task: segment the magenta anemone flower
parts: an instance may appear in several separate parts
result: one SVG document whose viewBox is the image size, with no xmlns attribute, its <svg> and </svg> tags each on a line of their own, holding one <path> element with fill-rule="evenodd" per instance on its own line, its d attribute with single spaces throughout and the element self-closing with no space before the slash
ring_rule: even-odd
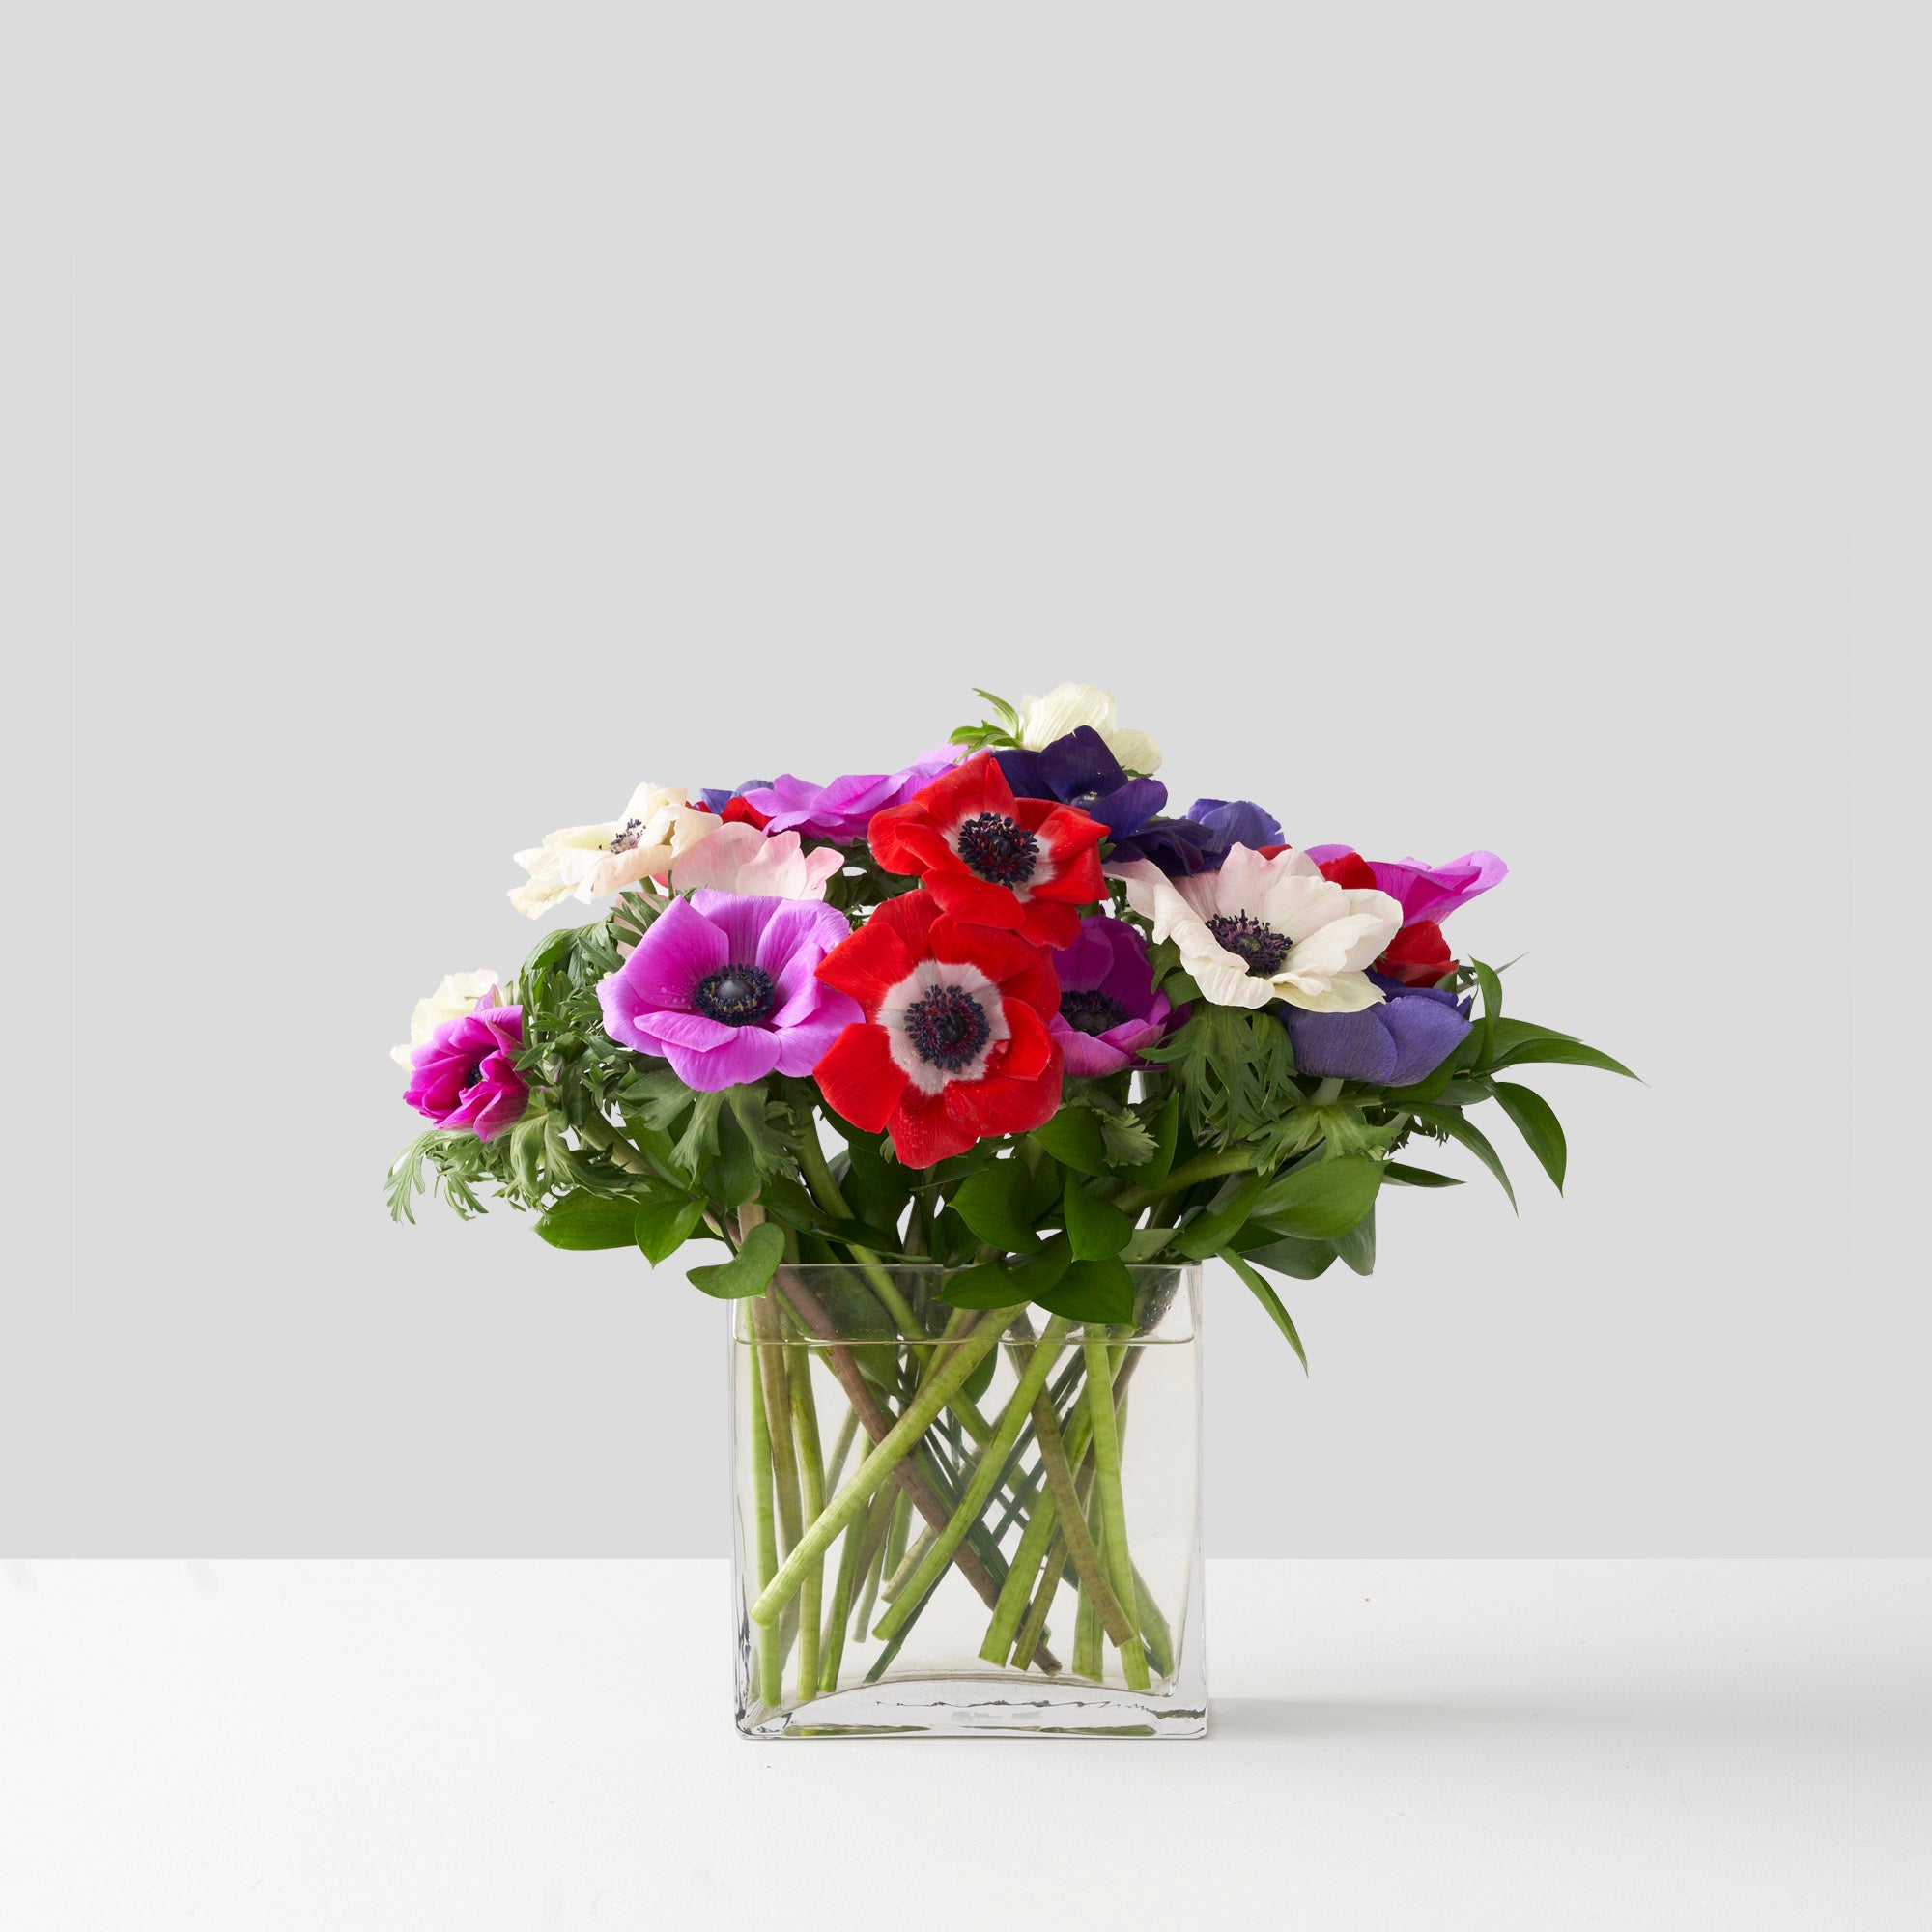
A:
<svg viewBox="0 0 1932 1932">
<path fill-rule="evenodd" d="M 667 1060 L 687 1087 L 709 1094 L 774 1073 L 808 1075 L 844 1027 L 863 1018 L 857 1002 L 815 978 L 816 964 L 851 933 L 845 915 L 821 901 L 758 897 L 702 889 L 673 902 L 657 918 L 622 966 L 597 988 L 607 1030 L 614 1041 Z"/>
<path fill-rule="evenodd" d="M 412 1078 L 404 1095 L 406 1102 L 446 1130 L 470 1129 L 487 1142 L 503 1132 L 523 1115 L 528 1103 L 528 1089 L 515 1070 L 515 1060 L 523 1045 L 520 1005 L 489 1007 L 437 1026 L 429 1041 L 413 1050 Z"/>
<path fill-rule="evenodd" d="M 1059 1012 L 1049 1021 L 1050 1036 L 1062 1045 L 1067 1074 L 1080 1077 L 1103 1077 L 1135 1065 L 1141 1049 L 1156 1042 L 1167 1029 L 1173 1012 L 1168 996 L 1154 989 L 1145 943 L 1137 929 L 1122 920 L 1103 915 L 1086 916 L 1072 944 L 1053 952 L 1052 962 L 1062 989 Z"/>
<path fill-rule="evenodd" d="M 821 786 L 784 773 L 769 787 L 749 787 L 740 794 L 746 804 L 769 818 L 766 829 L 774 834 L 795 829 L 805 836 L 847 845 L 865 838 L 872 816 L 884 809 L 904 803 L 957 762 L 957 751 L 942 747 L 903 770 L 891 774 L 847 775 Z"/>
</svg>

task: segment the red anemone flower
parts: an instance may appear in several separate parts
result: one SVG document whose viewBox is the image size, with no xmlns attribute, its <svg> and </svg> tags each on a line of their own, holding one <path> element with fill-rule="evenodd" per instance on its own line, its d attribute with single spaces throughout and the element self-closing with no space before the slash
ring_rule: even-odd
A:
<svg viewBox="0 0 1932 1932">
<path fill-rule="evenodd" d="M 996 759 L 984 754 L 945 773 L 904 804 L 875 813 L 867 833 L 873 856 L 887 871 L 922 877 L 945 912 L 964 922 L 1014 930 L 1034 943 L 1062 949 L 1072 944 L 1079 930 L 1078 907 L 1097 901 L 1106 895 L 1097 849 L 1108 828 L 1080 810 L 1049 799 L 1015 799 Z"/>
<path fill-rule="evenodd" d="M 1432 871 L 1417 861 L 1369 862 L 1350 847 L 1328 846 L 1308 849 L 1324 878 L 1343 887 L 1376 889 L 1389 893 L 1404 909 L 1404 923 L 1371 970 L 1409 987 L 1433 987 L 1457 966 L 1441 927 L 1440 920 L 1497 882 L 1506 872 L 1502 862 L 1491 853 L 1472 853 Z"/>
<path fill-rule="evenodd" d="M 980 1139 L 1040 1127 L 1058 1110 L 1063 1093 L 1063 1052 L 1046 1026 L 1059 1008 L 1060 988 L 1047 952 L 1013 933 L 947 917 L 934 894 L 921 890 L 891 899 L 817 964 L 819 980 L 859 1000 L 866 1019 L 846 1026 L 812 1070 L 827 1102 L 839 1116 L 867 1132 L 890 1131 L 899 1160 L 920 1169 L 965 1151 Z"/>
</svg>

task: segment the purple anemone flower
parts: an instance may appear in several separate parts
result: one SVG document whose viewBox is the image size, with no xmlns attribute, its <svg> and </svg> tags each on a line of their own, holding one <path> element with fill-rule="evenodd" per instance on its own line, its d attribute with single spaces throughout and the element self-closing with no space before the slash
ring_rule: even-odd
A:
<svg viewBox="0 0 1932 1932">
<path fill-rule="evenodd" d="M 1096 729 L 1083 724 L 1039 751 L 1005 750 L 993 753 L 1015 797 L 1059 801 L 1072 806 L 1105 825 L 1117 850 L 1166 807 L 1167 788 L 1152 779 L 1130 779 Z"/>
<path fill-rule="evenodd" d="M 905 803 L 956 762 L 956 750 L 944 746 L 896 773 L 847 775 L 821 786 L 782 773 L 770 786 L 746 788 L 741 794 L 748 805 L 768 816 L 768 832 L 799 831 L 802 835 L 848 845 L 864 838 L 872 816 L 884 809 Z"/>
<path fill-rule="evenodd" d="M 520 1005 L 490 1007 L 438 1026 L 427 1043 L 413 1050 L 412 1078 L 404 1100 L 445 1130 L 470 1129 L 486 1142 L 502 1133 L 522 1116 L 528 1103 L 528 1089 L 515 1070 L 515 1059 L 523 1047 Z"/>
<path fill-rule="evenodd" d="M 1434 868 L 1411 857 L 1399 862 L 1366 861 L 1377 888 L 1396 898 L 1402 907 L 1404 927 L 1428 920 L 1438 923 L 1462 906 L 1499 883 L 1507 873 L 1507 866 L 1496 854 L 1475 850 Z M 1307 856 L 1321 866 L 1351 855 L 1353 848 L 1340 844 L 1307 847 Z"/>
<path fill-rule="evenodd" d="M 823 902 L 758 897 L 702 889 L 673 902 L 655 920 L 623 965 L 600 983 L 598 992 L 609 1036 L 638 1051 L 666 1058 L 686 1086 L 708 1094 L 774 1073 L 808 1075 L 845 1026 L 864 1019 L 858 1002 L 817 980 L 814 970 L 821 958 L 851 934 L 846 916 Z"/>
<path fill-rule="evenodd" d="M 1072 945 L 1053 952 L 1052 962 L 1062 987 L 1059 1012 L 1049 1021 L 1049 1033 L 1063 1048 L 1066 1073 L 1078 1077 L 1103 1077 L 1135 1065 L 1141 1049 L 1158 1041 L 1172 1019 L 1171 1001 L 1154 987 L 1145 943 L 1137 929 L 1120 919 L 1095 914 L 1083 919 Z"/>
<path fill-rule="evenodd" d="M 1443 989 L 1410 986 L 1374 972 L 1370 977 L 1385 995 L 1384 1003 L 1352 1013 L 1312 1012 L 1290 1007 L 1283 1009 L 1299 1072 L 1320 1077 L 1362 1081 L 1389 1087 L 1408 1086 L 1432 1073 L 1470 1032 L 1469 1003 Z"/>
<path fill-rule="evenodd" d="M 1255 850 L 1283 842 L 1280 822 L 1253 802 L 1242 800 L 1197 799 L 1190 810 L 1187 819 L 1208 835 L 1206 846 L 1208 866 L 1217 869 L 1234 844 L 1238 843 Z"/>
</svg>

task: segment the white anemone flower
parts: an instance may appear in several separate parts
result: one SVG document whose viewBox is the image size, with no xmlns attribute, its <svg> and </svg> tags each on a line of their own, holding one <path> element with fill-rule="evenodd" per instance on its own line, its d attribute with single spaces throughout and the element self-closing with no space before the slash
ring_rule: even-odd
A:
<svg viewBox="0 0 1932 1932">
<path fill-rule="evenodd" d="M 1091 685 L 1065 681 L 1043 697 L 1024 696 L 1019 707 L 1018 740 L 1024 749 L 1039 751 L 1082 725 L 1094 727 L 1118 761 L 1129 771 L 1151 776 L 1161 765 L 1161 750 L 1149 733 L 1119 727 L 1114 696 Z"/>
<path fill-rule="evenodd" d="M 800 900 L 824 900 L 830 878 L 843 868 L 845 855 L 835 847 L 823 847 L 809 854 L 803 852 L 801 836 L 795 829 L 769 836 L 753 824 L 735 822 L 722 824 L 674 861 L 670 873 L 671 890 L 681 893 L 704 887 L 744 895 Z"/>
<path fill-rule="evenodd" d="M 467 1016 L 480 1007 L 488 1008 L 501 1004 L 497 976 L 486 968 L 478 971 L 445 976 L 434 993 L 417 1003 L 412 1018 L 410 1043 L 393 1048 L 391 1058 L 407 1070 L 413 1071 L 413 1052 L 430 1041 L 438 1026 Z"/>
<path fill-rule="evenodd" d="M 514 858 L 531 874 L 527 882 L 508 893 L 514 908 L 534 919 L 567 895 L 588 903 L 649 878 L 664 879 L 676 857 L 720 828 L 720 819 L 688 803 L 686 790 L 646 784 L 639 785 L 620 818 L 604 824 L 565 828 L 546 836 L 540 847 L 517 853 Z"/>
<path fill-rule="evenodd" d="M 1402 925 L 1402 909 L 1396 899 L 1380 891 L 1344 888 L 1323 878 L 1314 861 L 1295 849 L 1269 858 L 1236 842 L 1220 869 L 1171 880 L 1144 858 L 1111 865 L 1105 869 L 1126 882 L 1128 905 L 1152 922 L 1154 940 L 1172 939 L 1205 998 L 1217 1005 L 1259 1009 L 1274 998 L 1309 1011 L 1352 1012 L 1382 1002 L 1383 996 L 1365 974 Z"/>
</svg>

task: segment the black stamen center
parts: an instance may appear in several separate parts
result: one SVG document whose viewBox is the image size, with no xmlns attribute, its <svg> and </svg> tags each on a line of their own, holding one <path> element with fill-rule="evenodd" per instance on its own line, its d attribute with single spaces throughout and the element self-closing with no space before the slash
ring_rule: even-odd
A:
<svg viewBox="0 0 1932 1932">
<path fill-rule="evenodd" d="M 755 965 L 730 964 L 701 979 L 692 994 L 692 1005 L 701 1015 L 730 1026 L 742 1026 L 761 1020 L 769 1013 L 775 999 L 775 984 L 770 975 Z"/>
<path fill-rule="evenodd" d="M 987 811 L 965 821 L 958 827 L 958 855 L 975 873 L 990 882 L 1010 887 L 1024 884 L 1033 876 L 1039 853 L 1037 837 L 1009 816 Z"/>
<path fill-rule="evenodd" d="M 1125 1009 L 1098 989 L 1073 989 L 1062 991 L 1060 1014 L 1075 1032 L 1096 1037 L 1128 1018 Z"/>
<path fill-rule="evenodd" d="M 902 1021 L 904 1034 L 922 1060 L 948 1072 L 960 1072 L 988 1041 L 991 1026 L 979 1001 L 962 988 L 952 985 L 936 986 L 907 1008 Z"/>
<path fill-rule="evenodd" d="M 481 1064 L 479 1063 L 470 1067 L 465 1076 L 462 1085 L 466 1091 L 481 1083 L 482 1077 Z"/>
<path fill-rule="evenodd" d="M 615 837 L 610 841 L 609 850 L 614 854 L 622 854 L 635 848 L 638 844 L 642 821 L 629 819 Z"/>
<path fill-rule="evenodd" d="M 1291 948 L 1291 942 L 1268 925 L 1245 914 L 1230 915 L 1212 916 L 1208 922 L 1210 932 L 1222 947 L 1243 960 L 1250 976 L 1270 978 L 1279 970 Z"/>
</svg>

